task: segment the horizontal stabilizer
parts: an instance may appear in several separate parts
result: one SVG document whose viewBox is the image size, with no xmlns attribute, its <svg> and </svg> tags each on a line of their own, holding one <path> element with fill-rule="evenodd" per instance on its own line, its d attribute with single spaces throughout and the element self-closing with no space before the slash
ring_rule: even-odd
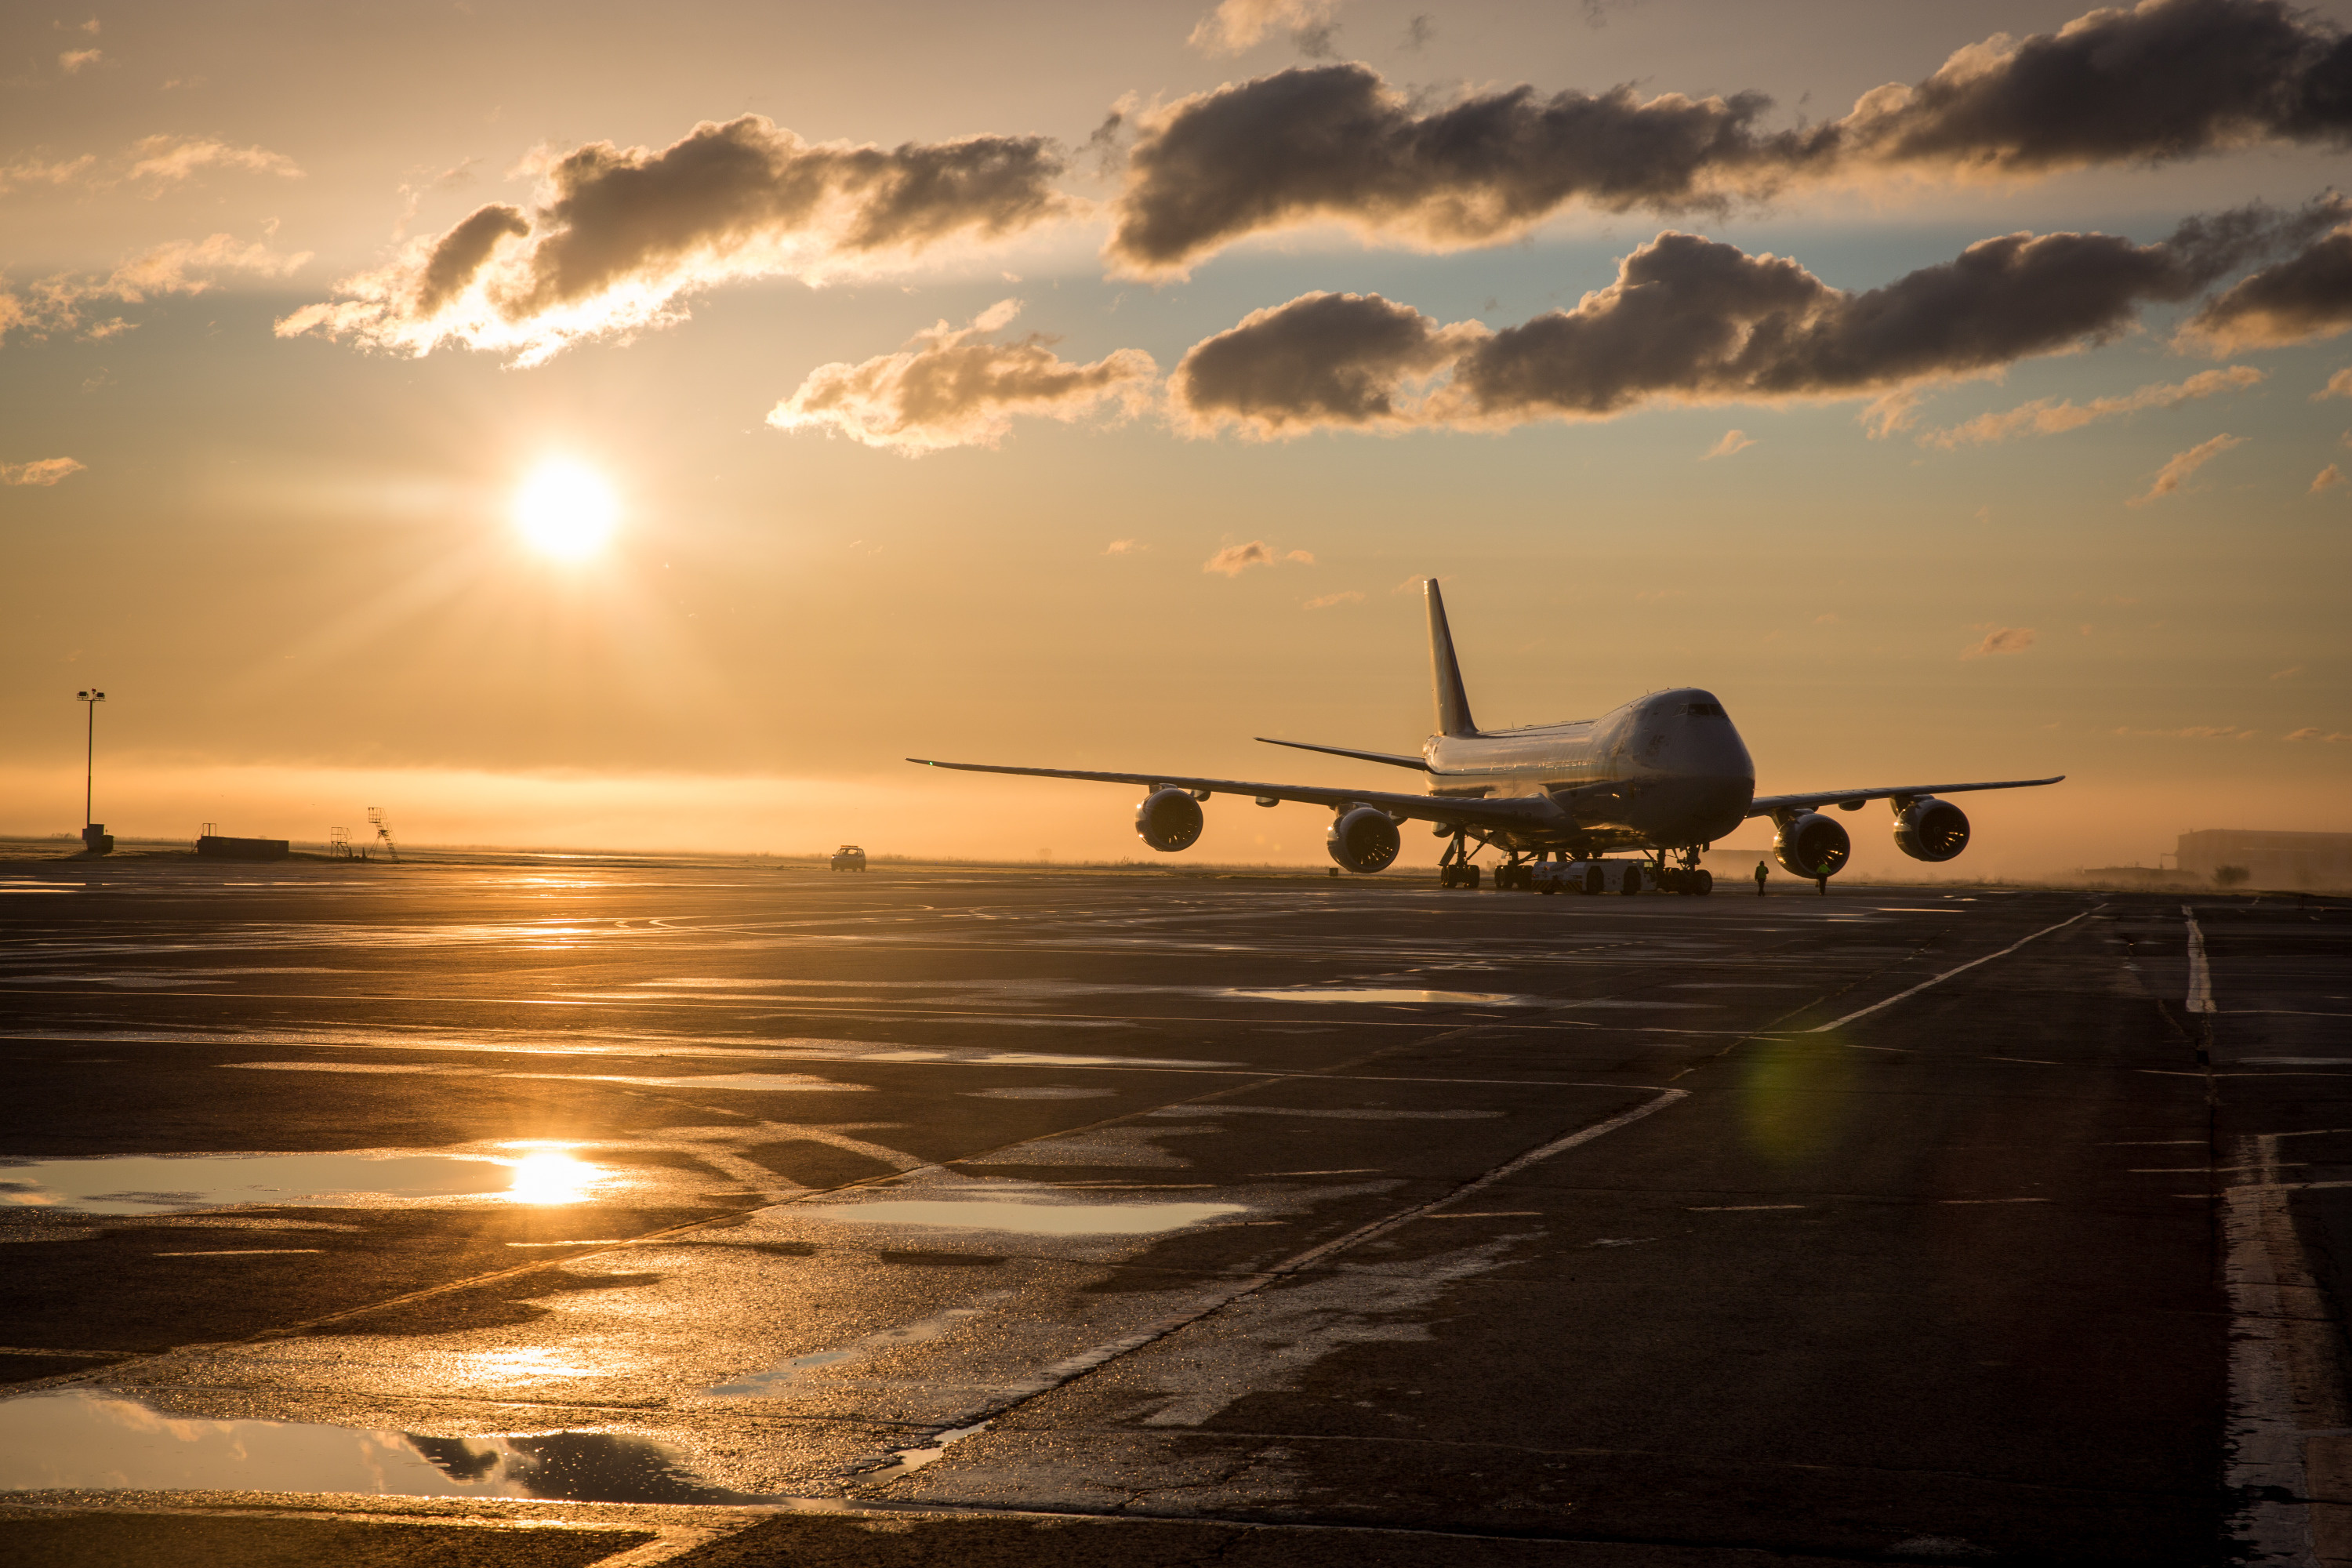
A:
<svg viewBox="0 0 2352 1568">
<path fill-rule="evenodd" d="M 1255 737 L 1261 742 L 1331 754 L 1358 760 L 1426 772 L 1430 771 L 1427 762 L 1422 756 L 1395 754 L 1371 751 L 1342 748 L 1286 741 L 1265 737 Z"/>
</svg>

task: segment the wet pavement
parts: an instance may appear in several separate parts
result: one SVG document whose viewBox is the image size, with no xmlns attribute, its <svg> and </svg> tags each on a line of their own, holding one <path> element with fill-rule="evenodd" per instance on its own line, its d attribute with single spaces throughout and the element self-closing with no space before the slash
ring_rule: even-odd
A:
<svg viewBox="0 0 2352 1568">
<path fill-rule="evenodd" d="M 765 1563 L 2143 1563 L 2334 1560 L 2352 1531 L 2339 1302 L 2352 1278 L 2352 910 L 2340 901 L 1874 889 L 1706 899 L 1444 891 L 1418 879 L 881 868 L 859 879 L 777 862 L 204 866 L 162 858 L 0 865 L 0 1047 L 10 1081 L 0 1148 L 0 1562 Z"/>
</svg>

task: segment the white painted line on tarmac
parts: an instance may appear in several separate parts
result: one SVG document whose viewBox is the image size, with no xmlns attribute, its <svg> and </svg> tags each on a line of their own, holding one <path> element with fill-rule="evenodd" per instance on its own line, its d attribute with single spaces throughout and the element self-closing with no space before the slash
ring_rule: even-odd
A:
<svg viewBox="0 0 2352 1568">
<path fill-rule="evenodd" d="M 2184 904 L 2181 909 L 2186 920 L 2188 947 L 2189 978 L 2186 1011 L 2192 1014 L 2210 1014 L 2216 1011 L 2211 996 L 2210 974 L 2206 947 L 2193 906 Z"/>
<path fill-rule="evenodd" d="M 1701 1213 L 1782 1211 L 1802 1209 L 1810 1205 L 1800 1204 L 1692 1206 L 1686 1212 Z"/>
<path fill-rule="evenodd" d="M 2082 921 L 2094 911 L 2086 910 L 2067 921 L 2034 932 L 2006 948 L 1956 967 L 1886 999 L 1807 1031 L 1812 1033 L 1827 1032 L 1871 1015 L 1938 984 L 1962 973 L 2015 952 L 2033 941 Z"/>
<path fill-rule="evenodd" d="M 2301 1184 L 2272 1182 L 2227 1188 L 2221 1195 L 2226 1284 L 2232 1318 L 2228 1370 L 2225 1486 L 2249 1500 L 2232 1515 L 2232 1533 L 2254 1562 L 2307 1567 L 2318 1562 L 2308 1504 L 2305 1439 L 2343 1426 L 2340 1392 L 2320 1368 L 2334 1366 L 2334 1324 L 2313 1308 L 2319 1295 L 2294 1230 L 2287 1193 Z M 2253 1139 L 2241 1151 L 2265 1167 L 2276 1162 L 2277 1135 Z"/>
</svg>

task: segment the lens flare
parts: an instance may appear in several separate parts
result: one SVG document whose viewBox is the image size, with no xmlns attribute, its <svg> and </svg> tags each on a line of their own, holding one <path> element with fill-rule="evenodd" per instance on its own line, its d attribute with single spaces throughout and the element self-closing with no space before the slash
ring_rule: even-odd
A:
<svg viewBox="0 0 2352 1568">
<path fill-rule="evenodd" d="M 540 552 L 565 560 L 581 560 L 598 552 L 608 542 L 618 524 L 620 502 L 604 477 L 569 459 L 551 459 L 536 468 L 515 493 L 513 520 L 525 539 Z"/>
</svg>

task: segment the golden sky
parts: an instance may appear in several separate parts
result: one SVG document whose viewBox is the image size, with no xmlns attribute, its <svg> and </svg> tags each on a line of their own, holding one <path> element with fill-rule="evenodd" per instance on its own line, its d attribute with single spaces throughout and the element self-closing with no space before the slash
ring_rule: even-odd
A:
<svg viewBox="0 0 2352 1568">
<path fill-rule="evenodd" d="M 918 772 L 904 755 L 1342 784 L 1366 769 L 1253 744 L 1254 734 L 1410 752 L 1430 727 L 1417 577 L 1443 576 L 1476 710 L 1489 724 L 1585 717 L 1662 685 L 1706 686 L 1740 723 L 1768 792 L 2067 773 L 2058 789 L 1971 801 L 1979 836 L 1956 875 L 2149 861 L 2190 827 L 2351 828 L 2352 209 L 2332 193 L 2352 124 L 2352 5 L 2179 0 L 2084 16 L 2076 5 L 1597 1 L 1553 7 L 1297 0 L 1127 5 L 509 5 L 15 8 L 0 27 L 0 833 L 79 827 L 84 686 L 103 686 L 97 815 L 119 834 L 319 837 L 381 805 L 412 841 L 981 855 L 1137 856 L 1129 791 Z M 1324 813 L 1216 801 L 1195 858 L 1319 862 Z M 1874 816 L 1854 820 L 1861 868 L 1901 867 Z"/>
</svg>

